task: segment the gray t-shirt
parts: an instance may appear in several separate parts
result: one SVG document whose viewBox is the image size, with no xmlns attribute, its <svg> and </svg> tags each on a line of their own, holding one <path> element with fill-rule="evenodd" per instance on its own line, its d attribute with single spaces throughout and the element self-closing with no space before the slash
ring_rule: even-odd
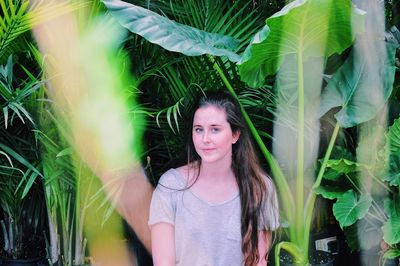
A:
<svg viewBox="0 0 400 266">
<path fill-rule="evenodd" d="M 186 189 L 187 186 L 185 178 L 175 169 L 170 169 L 160 177 L 159 183 L 153 194 L 150 210 L 149 225 L 153 225 L 157 223 L 164 222 L 174 225 L 175 229 L 176 264 L 182 266 L 210 266 L 243 265 L 243 257 L 241 249 L 240 199 L 239 194 L 221 203 L 215 204 L 211 204 L 203 200 L 194 193 L 190 188 Z M 276 193 L 272 183 L 267 177 L 267 180 L 269 194 L 260 223 L 259 229 L 275 230 L 279 226 L 279 222 Z"/>
</svg>

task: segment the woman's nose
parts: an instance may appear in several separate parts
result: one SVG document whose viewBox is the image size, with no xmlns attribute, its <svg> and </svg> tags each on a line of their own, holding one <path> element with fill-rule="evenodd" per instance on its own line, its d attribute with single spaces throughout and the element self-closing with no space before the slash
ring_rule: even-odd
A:
<svg viewBox="0 0 400 266">
<path fill-rule="evenodd" d="M 207 130 L 205 130 L 203 134 L 203 139 L 202 137 L 203 142 L 209 142 L 210 141 L 209 136 L 209 134 Z"/>
</svg>

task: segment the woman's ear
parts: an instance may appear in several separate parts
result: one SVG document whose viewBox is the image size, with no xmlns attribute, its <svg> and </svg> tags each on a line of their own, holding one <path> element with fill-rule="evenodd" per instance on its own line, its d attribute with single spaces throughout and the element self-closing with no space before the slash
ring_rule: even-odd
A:
<svg viewBox="0 0 400 266">
<path fill-rule="evenodd" d="M 240 132 L 239 130 L 234 132 L 233 131 L 232 138 L 232 144 L 235 144 L 238 140 L 240 137 Z"/>
</svg>

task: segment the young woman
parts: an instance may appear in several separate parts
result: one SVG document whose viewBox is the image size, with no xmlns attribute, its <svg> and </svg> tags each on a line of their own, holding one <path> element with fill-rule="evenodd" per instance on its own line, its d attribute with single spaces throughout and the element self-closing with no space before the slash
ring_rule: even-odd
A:
<svg viewBox="0 0 400 266">
<path fill-rule="evenodd" d="M 187 147 L 188 157 L 187 165 L 175 169 L 171 169 L 162 175 L 152 197 L 149 221 L 151 232 L 152 252 L 154 265 L 158 266 L 169 265 L 198 266 L 266 265 L 268 253 L 271 246 L 271 232 L 279 226 L 277 199 L 273 184 L 259 166 L 239 104 L 228 92 L 205 92 L 199 99 L 191 119 L 192 128 Z"/>
</svg>

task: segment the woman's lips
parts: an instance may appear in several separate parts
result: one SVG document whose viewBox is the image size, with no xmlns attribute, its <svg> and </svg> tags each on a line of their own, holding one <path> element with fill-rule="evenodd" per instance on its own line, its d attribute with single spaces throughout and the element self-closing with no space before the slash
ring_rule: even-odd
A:
<svg viewBox="0 0 400 266">
<path fill-rule="evenodd" d="M 215 148 L 203 148 L 205 149 L 200 149 L 205 152 L 209 152 L 215 150 Z"/>
</svg>

